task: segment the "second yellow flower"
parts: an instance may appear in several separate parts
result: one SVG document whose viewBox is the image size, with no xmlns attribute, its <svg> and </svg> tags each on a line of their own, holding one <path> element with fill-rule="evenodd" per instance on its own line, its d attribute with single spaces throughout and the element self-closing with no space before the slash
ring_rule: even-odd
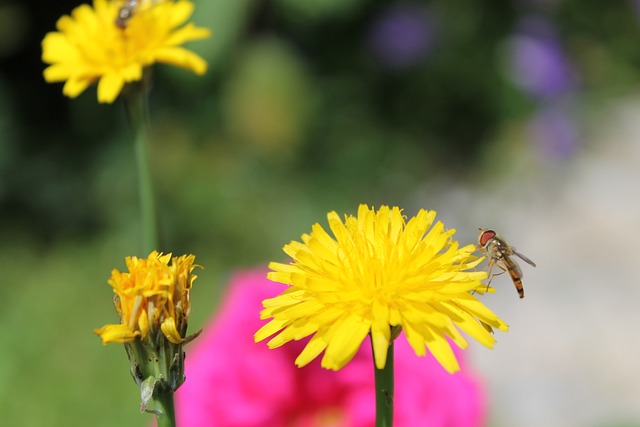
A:
<svg viewBox="0 0 640 427">
<path fill-rule="evenodd" d="M 70 16 L 62 16 L 57 23 L 58 31 L 48 33 L 42 43 L 42 60 L 51 66 L 45 68 L 44 75 L 46 82 L 65 82 L 63 93 L 72 98 L 77 96 L 92 84 L 98 82 L 98 102 L 110 103 L 114 101 L 126 83 L 141 80 L 144 68 L 158 62 L 169 64 L 184 68 L 200 75 L 206 72 L 207 64 L 202 57 L 180 46 L 186 42 L 209 37 L 209 29 L 197 27 L 191 23 L 184 25 L 193 13 L 194 4 L 187 0 L 166 0 L 149 7 L 142 7 L 151 0 L 144 1 L 139 10 L 135 12 L 125 26 L 116 24 L 118 14 L 124 3 L 119 1 L 95 0 L 93 7 L 86 4 L 75 8 Z"/>
</svg>

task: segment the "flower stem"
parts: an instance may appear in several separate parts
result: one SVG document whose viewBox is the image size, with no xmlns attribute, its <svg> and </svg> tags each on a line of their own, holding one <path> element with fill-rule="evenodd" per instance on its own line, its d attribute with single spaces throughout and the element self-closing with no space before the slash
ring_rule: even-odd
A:
<svg viewBox="0 0 640 427">
<path fill-rule="evenodd" d="M 376 427 L 393 427 L 394 389 L 394 351 L 393 342 L 391 342 L 388 349 L 387 357 L 385 366 L 382 370 L 375 367 L 375 359 L 374 361 L 376 400 Z"/>
<path fill-rule="evenodd" d="M 174 405 L 173 392 L 170 391 L 165 393 L 160 394 L 160 393 L 154 395 L 154 408 L 158 411 L 156 415 L 157 427 L 176 427 Z"/>
<path fill-rule="evenodd" d="M 130 123 L 135 133 L 134 140 L 137 167 L 142 233 L 142 245 L 143 255 L 158 249 L 158 239 L 155 202 L 149 154 L 147 92 L 145 78 L 139 84 L 130 84 L 125 93 L 126 108 Z"/>
</svg>

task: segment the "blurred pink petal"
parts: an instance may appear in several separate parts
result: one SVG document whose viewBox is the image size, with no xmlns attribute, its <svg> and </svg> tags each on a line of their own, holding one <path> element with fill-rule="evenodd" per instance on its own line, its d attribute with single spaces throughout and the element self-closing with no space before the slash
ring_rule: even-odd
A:
<svg viewBox="0 0 640 427">
<path fill-rule="evenodd" d="M 337 372 L 322 369 L 318 360 L 303 368 L 296 368 L 294 361 L 306 342 L 292 343 L 270 351 L 264 343 L 254 344 L 253 335 L 265 322 L 258 319 L 262 300 L 279 294 L 285 286 L 266 280 L 266 268 L 235 273 L 220 309 L 198 339 L 187 347 L 186 368 L 187 381 L 176 393 L 176 408 L 178 425 L 185 427 L 374 427 L 375 409 L 371 347 L 363 345 L 357 356 L 344 368 Z M 395 420 L 396 427 L 424 426 L 437 427 L 474 427 L 484 425 L 484 397 L 480 383 L 461 360 L 462 371 L 451 376 L 429 355 L 423 358 L 416 357 L 404 338 L 400 337 L 396 342 L 395 367 L 396 373 Z"/>
</svg>

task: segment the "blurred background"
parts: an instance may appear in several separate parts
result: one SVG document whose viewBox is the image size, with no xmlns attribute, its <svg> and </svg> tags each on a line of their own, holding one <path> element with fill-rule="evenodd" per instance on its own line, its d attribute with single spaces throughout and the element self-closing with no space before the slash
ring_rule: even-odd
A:
<svg viewBox="0 0 640 427">
<path fill-rule="evenodd" d="M 472 344 L 468 354 L 487 387 L 491 427 L 640 427 L 640 377 L 638 243 L 640 227 L 640 2 L 631 0 L 606 2 L 583 0 L 444 0 L 422 1 L 336 0 L 196 0 L 195 24 L 213 29 L 213 38 L 188 45 L 211 64 L 205 78 L 163 65 L 155 67 L 151 98 L 152 154 L 164 252 L 195 253 L 202 269 L 193 292 L 193 330 L 201 328 L 214 313 L 228 277 L 236 269 L 284 259 L 282 245 L 310 230 L 315 221 L 325 225 L 327 211 L 355 214 L 359 203 L 400 205 L 411 216 L 421 208 L 433 209 L 462 243 L 476 243 L 477 227 L 494 228 L 539 265 L 535 269 L 523 264 L 526 298 L 520 301 L 507 276 L 498 276 L 493 283 L 499 291 L 485 301 L 512 327 L 491 352 Z M 0 408 L 3 426 L 146 425 L 150 417 L 138 413 L 138 395 L 121 345 L 102 346 L 92 329 L 117 320 L 107 280 L 113 268 L 123 269 L 126 255 L 141 255 L 133 147 L 122 104 L 98 105 L 94 86 L 74 101 L 62 96 L 62 85 L 43 82 L 40 42 L 61 15 L 69 13 L 80 1 L 0 1 Z"/>
</svg>

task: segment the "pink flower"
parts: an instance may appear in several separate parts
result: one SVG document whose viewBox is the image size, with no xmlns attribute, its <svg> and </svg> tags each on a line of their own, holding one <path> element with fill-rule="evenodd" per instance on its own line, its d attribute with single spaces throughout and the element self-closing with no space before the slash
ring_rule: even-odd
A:
<svg viewBox="0 0 640 427">
<path fill-rule="evenodd" d="M 176 409 L 178 425 L 182 427 L 374 427 L 375 408 L 372 350 L 366 344 L 346 367 L 336 372 L 322 369 L 317 360 L 303 368 L 297 368 L 293 361 L 304 346 L 304 342 L 291 343 L 271 351 L 264 343 L 254 343 L 253 334 L 265 322 L 258 319 L 262 300 L 280 293 L 285 286 L 266 280 L 266 268 L 238 273 L 234 276 L 220 309 L 198 339 L 186 348 L 186 381 L 176 394 Z M 448 374 L 432 356 L 418 358 L 403 338 L 395 341 L 395 426 L 400 427 L 418 426 L 443 427 L 471 427 L 484 425 L 484 397 L 479 381 L 461 361 L 462 371 L 453 375 Z"/>
</svg>

